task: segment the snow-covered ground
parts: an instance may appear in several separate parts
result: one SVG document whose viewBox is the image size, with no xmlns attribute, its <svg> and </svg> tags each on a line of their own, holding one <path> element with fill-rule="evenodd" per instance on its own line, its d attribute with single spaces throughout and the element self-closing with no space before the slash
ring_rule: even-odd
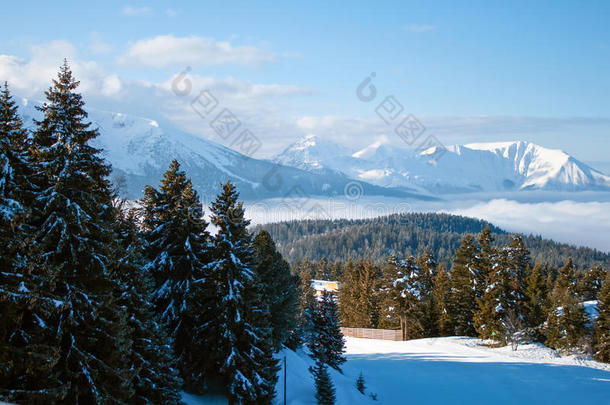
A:
<svg viewBox="0 0 610 405">
<path fill-rule="evenodd" d="M 337 388 L 337 405 L 426 403 L 509 404 L 549 403 L 556 404 L 607 404 L 610 397 L 610 365 L 575 356 L 561 357 L 554 351 L 542 345 L 533 344 L 520 346 L 517 351 L 511 351 L 510 347 L 492 349 L 481 345 L 481 341 L 473 338 L 455 337 L 423 339 L 400 342 L 353 338 L 347 337 L 347 362 L 343 368 L 343 375 L 333 370 L 330 374 Z M 307 370 L 312 363 L 305 353 L 286 350 L 279 354 L 287 357 L 287 405 L 315 405 L 313 378 Z M 355 381 L 362 370 L 367 388 L 367 396 L 362 395 L 355 389 Z M 279 377 L 275 404 L 283 404 L 283 370 Z M 221 403 L 204 401 L 191 396 L 188 403 L 194 405 L 198 404 Z M 370 399 L 369 393 L 377 393 L 377 402 Z"/>
</svg>

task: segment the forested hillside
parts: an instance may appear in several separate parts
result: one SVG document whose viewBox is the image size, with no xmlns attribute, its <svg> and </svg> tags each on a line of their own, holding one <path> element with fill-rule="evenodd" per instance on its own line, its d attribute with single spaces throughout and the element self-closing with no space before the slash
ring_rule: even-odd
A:
<svg viewBox="0 0 610 405">
<path fill-rule="evenodd" d="M 290 262 L 306 259 L 317 260 L 324 258 L 329 262 L 345 261 L 349 258 L 356 259 L 367 259 L 379 263 L 384 262 L 391 252 L 403 258 L 409 255 L 421 255 L 427 247 L 438 261 L 448 267 L 462 237 L 466 234 L 480 233 L 488 223 L 481 220 L 454 215 L 429 213 L 407 213 L 371 219 L 355 220 L 307 220 L 276 223 L 256 226 L 269 231 L 283 256 Z M 588 268 L 599 263 L 606 267 L 610 264 L 610 255 L 590 248 L 578 247 L 545 239 L 538 236 L 524 236 L 524 241 L 531 251 L 533 262 L 543 262 L 555 267 L 561 267 L 570 256 L 577 268 Z M 489 224 L 496 244 L 501 245 L 510 243 L 510 233 Z"/>
</svg>

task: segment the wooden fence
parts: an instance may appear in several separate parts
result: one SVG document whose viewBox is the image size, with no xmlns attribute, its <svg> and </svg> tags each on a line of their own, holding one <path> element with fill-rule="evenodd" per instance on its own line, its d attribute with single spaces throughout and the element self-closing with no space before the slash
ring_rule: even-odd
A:
<svg viewBox="0 0 610 405">
<path fill-rule="evenodd" d="M 344 336 L 373 339 L 400 341 L 402 340 L 402 335 L 401 330 L 376 329 L 364 328 L 354 328 L 340 327 L 341 331 Z"/>
</svg>

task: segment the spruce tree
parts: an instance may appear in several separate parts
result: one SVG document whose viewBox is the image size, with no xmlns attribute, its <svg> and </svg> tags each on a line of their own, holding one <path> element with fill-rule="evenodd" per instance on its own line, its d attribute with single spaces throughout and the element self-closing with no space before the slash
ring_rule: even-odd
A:
<svg viewBox="0 0 610 405">
<path fill-rule="evenodd" d="M 526 298 L 526 280 L 528 271 L 531 267 L 530 251 L 526 246 L 521 235 L 517 234 L 511 237 L 512 239 L 510 245 L 503 249 L 506 259 L 506 267 L 508 272 L 507 279 L 506 293 L 507 305 L 507 310 L 512 311 L 522 317 Z"/>
<path fill-rule="evenodd" d="M 440 336 L 450 336 L 453 332 L 453 328 L 449 305 L 450 297 L 450 285 L 447 272 L 441 264 L 437 270 L 434 281 L 433 292 L 435 311 L 435 317 L 437 321 L 437 331 Z"/>
<path fill-rule="evenodd" d="M 130 403 L 145 404 L 155 403 L 172 404 L 180 404 L 180 389 L 182 384 L 172 354 L 172 348 L 166 332 L 156 319 L 153 306 L 149 301 L 153 286 L 153 280 L 150 272 L 145 271 L 142 241 L 135 222 L 135 214 L 133 210 L 126 212 L 121 203 L 117 210 L 117 217 L 116 230 L 119 240 L 118 253 L 119 259 L 116 271 L 120 284 L 118 292 L 118 302 L 128 315 L 128 326 L 131 331 L 131 338 L 133 342 L 130 359 L 131 363 L 130 368 L 135 371 L 134 380 L 134 396 L 130 399 Z"/>
<path fill-rule="evenodd" d="M 434 280 L 437 270 L 437 264 L 429 249 L 426 249 L 423 255 L 417 259 L 417 267 L 421 270 L 420 277 L 420 301 L 422 317 L 421 322 L 424 337 L 431 337 L 438 336 L 438 323 L 435 300 L 433 292 L 434 288 Z"/>
<path fill-rule="evenodd" d="M 17 108 L 6 83 L 0 93 L 0 270 L 0 358 L 0 399 L 13 402 L 41 403 L 50 402 L 65 395 L 66 390 L 57 379 L 57 373 L 54 368 L 59 360 L 59 347 L 53 330 L 49 328 L 50 320 L 57 315 L 60 308 L 54 304 L 58 301 L 40 286 L 48 285 L 51 275 L 43 268 L 38 267 L 31 259 L 34 253 L 33 230 L 29 223 L 35 189 L 31 181 L 33 163 L 28 152 L 28 138 L 17 112 Z"/>
<path fill-rule="evenodd" d="M 545 280 L 542 271 L 542 266 L 537 263 L 529 273 L 526 279 L 525 304 L 524 307 L 524 318 L 526 327 L 538 329 L 543 323 L 545 319 L 545 309 L 548 291 L 547 293 Z"/>
<path fill-rule="evenodd" d="M 417 266 L 415 258 L 412 256 L 403 261 L 396 261 L 392 256 L 386 267 L 384 277 L 386 281 L 386 293 L 389 299 L 388 302 L 400 319 L 400 325 L 403 340 L 412 339 L 422 336 L 422 306 L 420 301 L 423 287 L 423 283 L 422 270 Z"/>
<path fill-rule="evenodd" d="M 222 186 L 222 191 L 213 202 L 211 206 L 211 221 L 218 231 L 213 239 L 212 261 L 204 283 L 206 290 L 211 292 L 210 301 L 204 311 L 203 317 L 209 321 L 201 329 L 201 342 L 207 347 L 212 348 L 205 369 L 209 380 L 217 374 L 231 401 L 247 403 L 269 402 L 273 396 L 276 377 L 276 366 L 272 356 L 272 349 L 264 320 L 260 315 L 262 298 L 256 293 L 258 289 L 258 281 L 256 273 L 253 269 L 253 253 L 251 237 L 247 229 L 249 221 L 245 219 L 243 205 L 238 199 L 238 194 L 230 181 Z"/>
<path fill-rule="evenodd" d="M 362 371 L 361 371 L 357 380 L 356 381 L 356 387 L 359 392 L 364 395 L 366 389 L 364 377 Z"/>
<path fill-rule="evenodd" d="M 327 366 L 324 362 L 317 360 L 314 367 L 310 367 L 310 371 L 313 375 L 315 384 L 316 392 L 315 397 L 319 405 L 334 405 L 336 400 L 335 389 L 329 374 Z"/>
<path fill-rule="evenodd" d="M 273 346 L 277 351 L 288 339 L 297 326 L 298 304 L 298 279 L 291 274 L 289 265 L 277 250 L 269 233 L 263 230 L 258 233 L 254 239 L 253 245 L 254 249 L 254 265 L 261 288 L 262 303 L 270 317 L 271 337 Z"/>
<path fill-rule="evenodd" d="M 579 281 L 579 292 L 585 301 L 595 300 L 604 282 L 606 276 L 606 272 L 601 265 L 597 265 L 585 271 Z"/>
<path fill-rule="evenodd" d="M 78 84 L 65 62 L 50 89 L 46 93 L 47 101 L 40 109 L 44 118 L 37 122 L 32 145 L 34 161 L 41 171 L 38 177 L 40 192 L 36 200 L 36 214 L 33 221 L 38 227 L 34 240 L 36 248 L 36 266 L 52 275 L 52 279 L 46 278 L 40 288 L 56 298 L 61 311 L 48 325 L 55 333 L 59 348 L 58 361 L 53 370 L 59 383 L 66 387 L 68 394 L 58 396 L 49 402 L 70 403 L 128 402 L 133 394 L 131 372 L 128 368 L 128 359 L 131 348 L 130 333 L 124 314 L 117 305 L 114 294 L 118 287 L 112 271 L 117 259 L 114 255 L 115 235 L 113 230 L 115 215 L 108 178 L 110 169 L 101 156 L 101 151 L 90 144 L 99 134 L 86 120 L 87 115 L 81 95 L 75 92 Z"/>
<path fill-rule="evenodd" d="M 195 386 L 202 386 L 200 363 L 207 352 L 196 349 L 194 340 L 195 329 L 207 320 L 200 320 L 205 293 L 203 285 L 206 275 L 206 268 L 209 258 L 210 244 L 207 224 L 203 218 L 203 208 L 196 191 L 177 161 L 173 160 L 164 175 L 158 191 L 150 185 L 145 188 L 142 203 L 142 223 L 144 240 L 145 270 L 150 273 L 153 279 L 153 289 L 151 297 L 155 313 L 171 339 L 173 352 L 178 361 L 179 368 L 188 388 L 196 390 Z"/>
<path fill-rule="evenodd" d="M 610 272 L 603 283 L 598 295 L 598 302 L 597 306 L 599 315 L 595 322 L 595 345 L 594 349 L 595 357 L 600 361 L 610 363 Z"/>
<path fill-rule="evenodd" d="M 346 360 L 344 355 L 345 345 L 344 339 L 340 329 L 339 321 L 337 311 L 337 306 L 331 293 L 324 292 L 319 301 L 312 310 L 312 331 L 308 345 L 314 359 L 322 362 L 341 372 L 341 366 Z"/>
<path fill-rule="evenodd" d="M 551 309 L 549 312 L 546 323 L 546 344 L 550 347 L 566 351 L 582 348 L 588 335 L 587 326 L 588 321 L 586 313 L 577 293 L 577 283 L 573 263 L 570 258 L 567 263 L 559 270 L 551 296 Z"/>
<path fill-rule="evenodd" d="M 378 267 L 369 261 L 364 261 L 354 262 L 349 259 L 344 266 L 340 281 L 341 281 L 341 287 L 338 294 L 339 310 L 341 315 L 342 325 L 349 327 L 372 328 L 377 328 L 380 320 L 380 291 L 381 275 Z"/>
<path fill-rule="evenodd" d="M 478 249 L 472 235 L 466 235 L 462 240 L 460 246 L 457 251 L 450 273 L 450 301 L 449 305 L 454 327 L 454 332 L 456 335 L 469 336 L 474 336 L 475 332 L 473 324 L 473 319 L 474 313 L 477 307 L 476 302 L 476 289 L 475 280 L 477 279 L 476 262 L 476 258 L 478 254 Z"/>
</svg>

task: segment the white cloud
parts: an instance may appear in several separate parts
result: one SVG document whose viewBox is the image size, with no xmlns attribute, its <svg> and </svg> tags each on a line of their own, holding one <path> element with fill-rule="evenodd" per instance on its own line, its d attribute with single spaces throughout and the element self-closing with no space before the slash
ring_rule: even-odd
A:
<svg viewBox="0 0 610 405">
<path fill-rule="evenodd" d="M 514 232 L 538 234 L 564 242 L 593 247 L 610 253 L 610 240 L 606 237 L 610 232 L 610 202 L 588 202 L 570 201 L 526 203 L 503 199 L 495 199 L 488 202 L 480 202 L 466 208 L 449 209 L 445 211 L 455 214 L 469 216 L 487 220 L 509 231 Z"/>
<path fill-rule="evenodd" d="M 60 66 L 63 62 L 64 58 L 67 59 L 75 75 L 81 83 L 80 92 L 99 94 L 109 97 L 117 96 L 121 89 L 121 80 L 115 75 L 106 73 L 96 62 L 79 60 L 75 46 L 65 41 L 54 41 L 47 44 L 32 46 L 30 50 L 31 58 L 26 61 L 10 55 L 0 55 L 0 79 L 8 81 L 14 93 L 30 98 L 41 99 L 43 91 L 49 87 L 52 79 L 56 77 Z"/>
<path fill-rule="evenodd" d="M 100 34 L 96 32 L 92 32 L 90 36 L 90 42 L 89 49 L 91 53 L 96 54 L 105 54 L 110 52 L 114 49 L 112 45 L 104 42 Z"/>
<path fill-rule="evenodd" d="M 137 7 L 129 5 L 127 5 L 121 10 L 122 14 L 128 16 L 140 16 L 151 15 L 154 13 L 153 12 L 152 8 L 144 6 L 142 7 Z"/>
<path fill-rule="evenodd" d="M 181 37 L 176 37 L 172 35 L 161 35 L 154 37 L 137 41 L 129 46 L 126 52 L 116 61 L 122 65 L 145 66 L 153 67 L 180 66 L 189 65 L 195 67 L 200 67 L 225 64 L 234 64 L 250 66 L 256 66 L 266 62 L 271 62 L 275 60 L 275 55 L 271 52 L 263 50 L 253 46 L 233 46 L 229 41 L 218 41 L 213 38 L 195 36 Z"/>
</svg>

